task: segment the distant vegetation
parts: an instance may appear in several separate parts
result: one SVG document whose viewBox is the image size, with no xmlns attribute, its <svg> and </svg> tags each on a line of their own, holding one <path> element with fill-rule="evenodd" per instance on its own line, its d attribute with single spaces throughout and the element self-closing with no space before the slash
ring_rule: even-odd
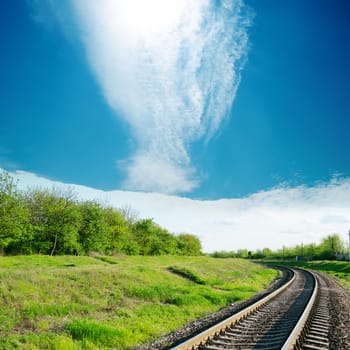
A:
<svg viewBox="0 0 350 350">
<path fill-rule="evenodd" d="M 349 262 L 345 261 L 331 261 L 327 260 L 327 261 L 321 260 L 323 261 L 294 261 L 284 262 L 278 261 L 278 264 L 282 265 L 284 264 L 289 266 L 293 266 L 302 268 L 316 270 L 327 273 L 335 278 L 338 284 L 342 286 L 347 292 L 350 296 L 350 266 Z"/>
<path fill-rule="evenodd" d="M 130 208 L 116 209 L 108 206 L 104 206 L 96 201 L 79 201 L 76 194 L 71 190 L 62 190 L 55 188 L 51 190 L 31 189 L 24 191 L 19 191 L 15 180 L 7 172 L 0 172 L 0 254 L 35 254 L 58 255 L 66 254 L 77 255 L 82 255 L 94 252 L 109 255 L 116 253 L 123 253 L 129 255 L 201 255 L 201 244 L 198 238 L 190 234 L 173 235 L 150 219 L 138 219 Z"/>
<path fill-rule="evenodd" d="M 312 244 L 302 244 L 291 247 L 282 247 L 281 249 L 274 251 L 268 248 L 265 248 L 261 250 L 253 251 L 248 251 L 247 249 L 243 249 L 235 251 L 218 251 L 211 254 L 213 257 L 224 258 L 235 257 L 241 258 L 264 259 L 293 260 L 334 260 L 337 258 L 340 260 L 348 258 L 348 255 L 345 243 L 338 234 L 331 234 L 322 239 L 321 244 L 310 243 Z"/>
</svg>

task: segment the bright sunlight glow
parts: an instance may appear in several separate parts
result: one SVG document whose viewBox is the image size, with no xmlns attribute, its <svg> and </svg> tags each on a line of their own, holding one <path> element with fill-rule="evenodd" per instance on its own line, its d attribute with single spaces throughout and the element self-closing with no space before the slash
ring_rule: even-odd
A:
<svg viewBox="0 0 350 350">
<path fill-rule="evenodd" d="M 136 34 L 146 36 L 149 34 L 154 34 L 173 29 L 178 23 L 186 7 L 187 0 L 140 0 L 120 0 L 118 8 L 120 9 L 123 14 L 123 24 L 127 27 L 129 31 L 133 31 Z"/>
</svg>

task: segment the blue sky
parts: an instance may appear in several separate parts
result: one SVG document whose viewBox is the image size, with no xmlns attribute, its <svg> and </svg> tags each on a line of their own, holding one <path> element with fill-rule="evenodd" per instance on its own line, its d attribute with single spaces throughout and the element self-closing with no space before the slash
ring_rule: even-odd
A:
<svg viewBox="0 0 350 350">
<path fill-rule="evenodd" d="M 98 198 L 117 207 L 130 205 L 143 217 L 151 217 L 173 232 L 188 232 L 199 236 L 206 251 L 245 248 L 252 249 L 315 242 L 326 234 L 337 232 L 345 238 L 350 225 L 350 26 L 349 22 L 350 6 L 348 0 L 296 0 L 292 1 L 226 0 L 127 0 L 40 0 L 12 1 L 0 1 L 0 168 L 8 171 L 20 180 L 20 186 L 77 184 L 76 190 L 84 198 Z"/>
<path fill-rule="evenodd" d="M 1 40 L 0 167 L 9 170 L 26 170 L 54 180 L 85 185 L 105 190 L 122 189 L 177 193 L 196 198 L 211 199 L 241 197 L 285 183 L 311 186 L 319 181 L 328 181 L 335 175 L 350 176 L 350 145 L 349 141 L 350 119 L 349 15 L 350 11 L 348 1 L 249 1 L 243 5 L 240 13 L 250 24 L 237 26 L 230 34 L 233 38 L 241 29 L 247 35 L 248 43 L 242 44 L 243 60 L 239 82 L 228 81 L 237 88 L 232 108 L 220 107 L 217 103 L 207 118 L 213 118 L 213 112 L 223 115 L 215 131 L 209 137 L 210 130 L 194 137 L 182 134 L 177 139 L 168 137 L 152 146 L 137 135 L 149 128 L 156 128 L 151 120 L 133 123 L 121 115 L 130 112 L 130 106 L 115 106 L 107 99 L 127 99 L 123 94 L 123 82 L 116 82 L 123 67 L 115 70 L 112 83 L 113 97 L 109 96 L 101 82 L 104 73 L 96 73 L 88 52 L 95 49 L 96 43 L 83 42 L 81 29 L 92 21 L 107 21 L 111 19 L 90 19 L 78 1 L 53 2 L 47 1 L 2 1 L 0 5 Z M 141 179 L 127 181 L 133 161 L 142 153 L 142 162 L 160 162 L 158 158 L 144 159 L 154 148 L 168 147 L 166 143 L 185 148 L 185 156 L 174 154 L 175 168 L 191 183 L 172 187 L 172 180 L 162 179 L 162 185 L 153 184 L 144 186 Z M 211 89 L 218 88 L 227 74 L 224 60 L 214 73 L 220 75 L 217 82 L 210 81 Z M 153 108 L 153 104 L 139 94 L 131 103 L 140 104 L 139 109 Z M 168 127 L 163 121 L 160 129 L 150 133 L 150 138 L 156 139 Z M 187 60 L 193 55 L 204 55 L 191 47 L 183 59 Z M 163 80 L 154 80 L 152 89 L 163 88 Z M 141 177 L 153 177 L 164 171 L 160 168 Z M 227 103 L 231 90 L 215 101 Z M 208 64 L 202 67 L 203 75 L 215 69 Z M 227 18 L 222 20 L 227 31 L 232 22 Z M 182 111 L 175 108 L 174 124 Z M 177 101 L 167 100 L 163 104 L 167 108 Z M 204 127 L 209 129 L 215 122 L 207 122 Z M 236 8 L 229 16 L 237 19 Z M 237 40 L 231 38 L 229 44 L 237 44 Z M 217 10 L 221 5 L 214 5 L 211 11 Z M 116 36 L 111 42 L 123 41 Z M 120 51 L 124 45 L 116 43 Z M 192 128 L 185 123 L 182 128 Z M 184 84 L 181 89 L 191 88 Z M 117 64 L 123 65 L 117 57 Z M 168 95 L 159 98 L 168 99 Z"/>
</svg>

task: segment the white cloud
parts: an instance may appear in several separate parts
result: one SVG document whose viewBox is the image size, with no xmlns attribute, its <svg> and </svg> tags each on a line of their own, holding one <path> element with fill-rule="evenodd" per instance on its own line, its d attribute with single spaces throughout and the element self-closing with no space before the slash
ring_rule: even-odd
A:
<svg viewBox="0 0 350 350">
<path fill-rule="evenodd" d="M 209 139 L 218 129 L 230 110 L 240 81 L 240 73 L 247 49 L 247 28 L 250 18 L 244 11 L 243 0 L 229 0 L 218 2 L 211 0 L 111 0 L 71 0 L 72 7 L 80 32 L 80 37 L 86 49 L 88 60 L 107 100 L 116 113 L 129 123 L 137 143 L 137 151 L 126 164 L 128 176 L 123 188 L 168 193 L 189 192 L 198 185 L 194 169 L 190 162 L 189 145 L 193 142 L 202 138 Z"/>
<path fill-rule="evenodd" d="M 164 161 L 151 154 L 141 153 L 133 157 L 131 164 L 128 165 L 128 169 L 129 175 L 127 181 L 124 182 L 124 188 L 132 190 L 136 188 L 147 189 L 155 192 L 168 193 L 170 188 L 172 192 L 190 192 L 197 183 L 195 180 L 189 180 L 192 176 L 194 170 L 189 167 L 186 168 L 174 166 L 171 162 Z"/>
<path fill-rule="evenodd" d="M 209 252 L 217 250 L 233 250 L 244 248 L 253 250 L 265 247 L 269 247 L 273 249 L 304 243 L 318 243 L 326 234 L 339 233 L 345 238 L 345 234 L 350 227 L 350 177 L 331 181 L 312 187 L 301 186 L 292 188 L 283 187 L 257 193 L 244 198 L 228 199 L 223 199 L 212 201 L 195 200 L 187 198 L 154 193 L 150 193 L 119 191 L 102 191 L 78 185 L 70 185 L 79 194 L 82 199 L 98 199 L 117 208 L 129 206 L 140 214 L 141 218 L 153 218 L 156 222 L 174 233 L 188 232 L 197 235 L 201 240 L 204 251 Z M 20 188 L 37 185 L 46 187 L 57 186 L 69 186 L 42 178 L 30 173 L 22 172 L 12 173 L 18 179 Z"/>
</svg>

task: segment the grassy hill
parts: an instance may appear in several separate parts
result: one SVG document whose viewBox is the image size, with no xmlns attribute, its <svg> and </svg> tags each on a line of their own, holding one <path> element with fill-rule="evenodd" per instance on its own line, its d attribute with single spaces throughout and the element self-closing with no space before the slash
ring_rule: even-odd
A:
<svg viewBox="0 0 350 350">
<path fill-rule="evenodd" d="M 208 257 L 173 257 L 169 256 L 153 257 L 130 256 L 108 257 L 45 256 L 36 255 L 32 256 L 0 257 L 0 349 L 111 349 L 124 349 L 131 348 L 137 344 L 147 343 L 162 335 L 180 327 L 189 321 L 219 309 L 231 303 L 243 300 L 263 289 L 277 276 L 277 272 L 241 259 L 216 259 Z"/>
<path fill-rule="evenodd" d="M 346 290 L 350 296 L 350 263 L 347 261 L 321 260 L 309 261 L 287 261 L 283 262 L 279 261 L 269 261 L 265 260 L 266 263 L 272 263 L 281 265 L 285 265 L 320 271 L 326 273 L 335 278 L 336 282 Z"/>
</svg>

